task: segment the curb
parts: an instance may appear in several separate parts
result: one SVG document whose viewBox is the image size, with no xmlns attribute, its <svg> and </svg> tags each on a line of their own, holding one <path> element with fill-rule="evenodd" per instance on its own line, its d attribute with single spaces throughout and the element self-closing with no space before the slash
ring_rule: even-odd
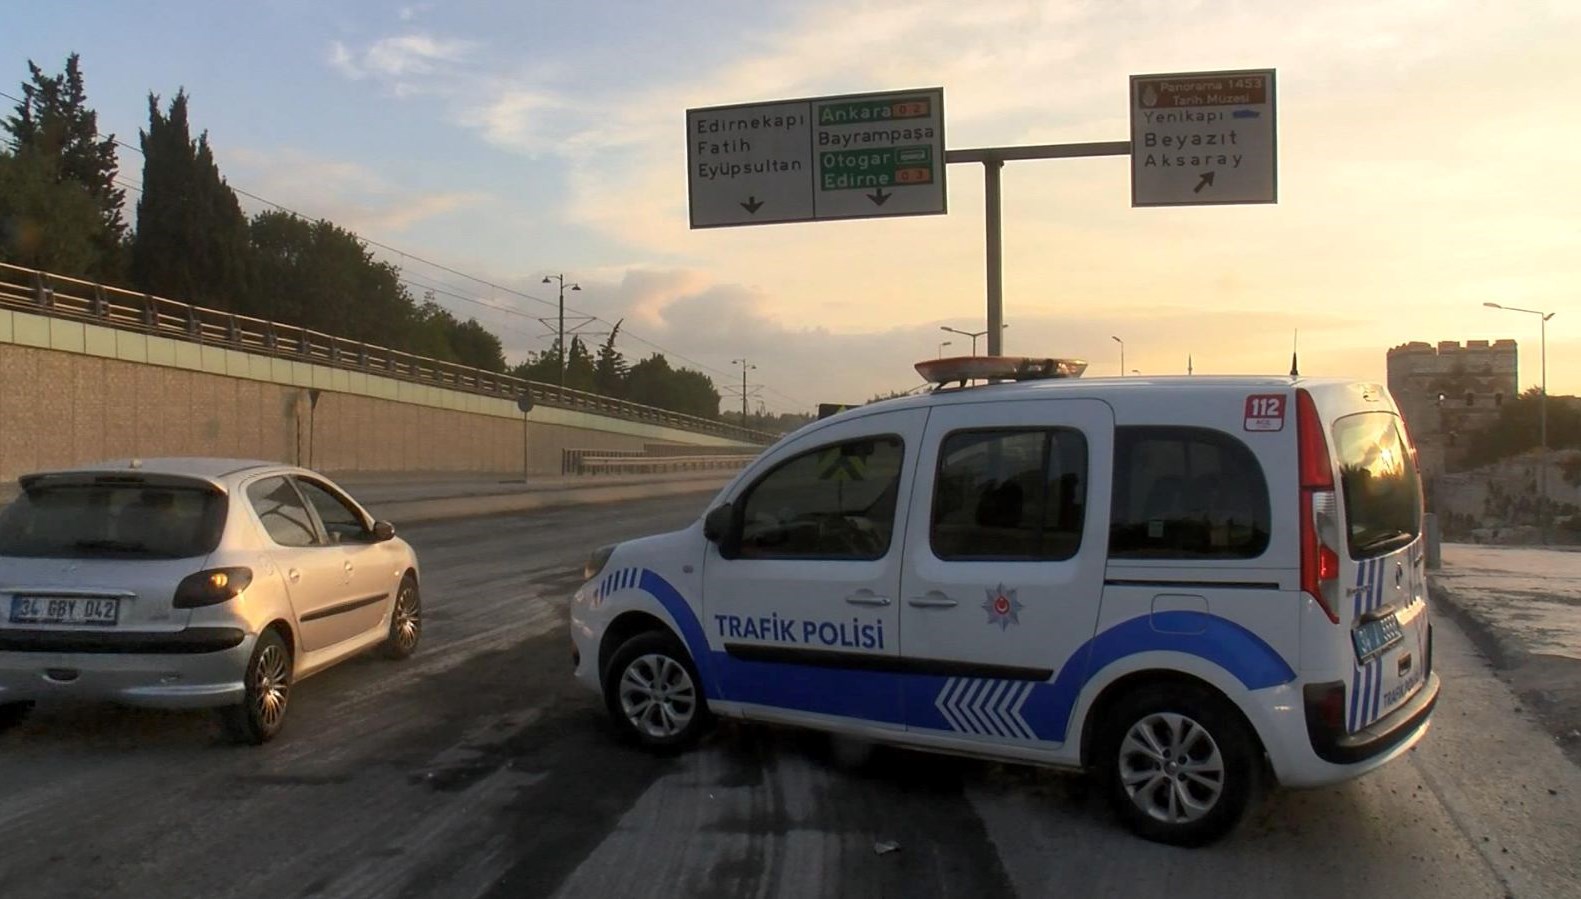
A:
<svg viewBox="0 0 1581 899">
<path fill-rule="evenodd" d="M 370 504 L 368 508 L 376 517 L 391 521 L 398 526 L 471 518 L 508 515 L 537 510 L 589 504 L 601 504 L 718 491 L 736 472 L 728 472 L 726 476 L 637 484 L 568 487 L 538 492 L 460 496 Z"/>
<path fill-rule="evenodd" d="M 1528 653 L 1517 641 L 1502 634 L 1497 627 L 1480 616 L 1458 596 L 1454 589 L 1444 585 L 1438 577 L 1429 574 L 1429 597 L 1444 615 L 1454 621 L 1472 642 L 1476 649 L 1498 670 L 1505 671 L 1518 667 Z"/>
</svg>

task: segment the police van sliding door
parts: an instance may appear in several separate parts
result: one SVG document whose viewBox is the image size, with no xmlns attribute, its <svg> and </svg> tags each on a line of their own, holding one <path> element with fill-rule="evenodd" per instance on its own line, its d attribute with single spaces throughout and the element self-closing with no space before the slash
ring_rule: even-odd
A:
<svg viewBox="0 0 1581 899">
<path fill-rule="evenodd" d="M 812 721 L 829 715 L 890 729 L 902 728 L 900 676 L 891 663 L 898 657 L 898 600 L 903 531 L 927 410 L 916 409 L 862 416 L 824 428 L 775 449 L 758 473 L 729 498 L 736 510 L 732 533 L 718 546 L 710 546 L 704 562 L 704 619 L 722 699 L 778 710 L 772 717 Z"/>
<path fill-rule="evenodd" d="M 1105 564 L 1114 424 L 1111 407 L 1101 401 L 1036 399 L 944 406 L 933 411 L 923 445 L 909 523 L 901 590 L 901 654 L 910 674 L 903 695 L 908 728 L 971 741 L 1011 742 L 1042 749 L 1063 742 L 1069 709 L 1054 677 L 1073 659 L 1079 671 L 1082 650 L 1093 636 L 1101 602 Z"/>
</svg>

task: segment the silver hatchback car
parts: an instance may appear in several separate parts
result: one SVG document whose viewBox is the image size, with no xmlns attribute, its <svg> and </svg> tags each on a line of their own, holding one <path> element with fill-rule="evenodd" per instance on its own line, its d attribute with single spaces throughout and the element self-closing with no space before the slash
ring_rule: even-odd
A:
<svg viewBox="0 0 1581 899">
<path fill-rule="evenodd" d="M 217 708 L 229 735 L 244 743 L 263 744 L 282 729 L 292 686 L 302 679 L 370 648 L 400 660 L 415 651 L 423 625 L 417 559 L 413 549 L 326 478 L 307 470 L 265 462 L 170 458 L 127 461 L 22 477 L 20 495 L 0 512 L 0 727 L 17 722 L 36 701 L 85 700 L 164 708 Z"/>
</svg>

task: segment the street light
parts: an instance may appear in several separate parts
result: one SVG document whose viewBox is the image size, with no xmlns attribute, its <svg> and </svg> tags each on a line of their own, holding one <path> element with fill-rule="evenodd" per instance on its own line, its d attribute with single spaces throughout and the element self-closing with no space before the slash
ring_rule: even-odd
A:
<svg viewBox="0 0 1581 899">
<path fill-rule="evenodd" d="M 972 355 L 976 357 L 976 342 L 978 338 L 988 334 L 988 330 L 973 332 L 957 329 L 946 326 L 941 326 L 942 331 L 953 333 L 971 338 L 972 342 Z M 1009 323 L 1002 323 L 1001 330 L 1009 327 Z"/>
<path fill-rule="evenodd" d="M 1120 345 L 1120 371 L 1122 378 L 1125 374 L 1125 363 L 1124 358 L 1125 348 L 1125 344 L 1123 340 L 1117 336 L 1113 336 L 1110 338 Z"/>
<path fill-rule="evenodd" d="M 1547 494 L 1546 475 L 1548 448 L 1546 421 L 1547 395 L 1546 386 L 1546 322 L 1557 313 L 1507 306 L 1492 302 L 1483 302 L 1485 307 L 1540 316 L 1540 439 L 1541 449 L 1539 465 L 1539 489 L 1541 494 L 1538 498 L 1539 523 L 1545 545 L 1548 537 L 1547 520 Z"/>
<path fill-rule="evenodd" d="M 942 358 L 942 354 L 945 347 L 952 345 L 952 341 L 943 341 L 939 343 L 939 352 L 938 354 L 939 358 Z"/>
<path fill-rule="evenodd" d="M 742 366 L 742 421 L 741 426 L 745 429 L 748 425 L 748 387 L 747 374 L 749 370 L 756 370 L 757 366 L 749 363 L 746 358 L 730 360 L 732 364 L 738 364 Z"/>
<path fill-rule="evenodd" d="M 559 311 L 558 328 L 559 350 L 559 384 L 563 389 L 565 385 L 566 369 L 566 360 L 564 295 L 567 288 L 564 274 L 545 276 L 542 283 L 549 284 L 557 280 L 559 284 L 559 299 L 558 303 Z M 581 291 L 578 284 L 572 283 L 569 289 L 573 291 Z"/>
</svg>

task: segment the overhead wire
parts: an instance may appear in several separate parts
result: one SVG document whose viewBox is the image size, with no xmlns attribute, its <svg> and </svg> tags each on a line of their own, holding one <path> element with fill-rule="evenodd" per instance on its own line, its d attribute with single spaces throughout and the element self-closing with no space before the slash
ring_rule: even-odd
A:
<svg viewBox="0 0 1581 899">
<path fill-rule="evenodd" d="M 401 272 L 406 273 L 408 259 L 429 267 L 495 290 L 558 310 L 560 306 L 558 300 L 552 301 L 445 265 L 345 229 L 363 243 L 399 257 Z M 733 373 L 682 354 L 627 329 L 621 321 L 621 334 L 626 338 L 650 348 L 667 357 L 673 358 L 724 378 L 733 378 Z M 271 208 L 307 221 L 316 220 L 298 211 L 232 184 L 227 184 L 235 193 Z M 453 298 L 499 312 L 537 320 L 537 316 L 518 310 L 431 287 L 424 287 Z M 617 323 L 566 304 L 565 311 L 613 328 Z M 789 402 L 805 407 L 811 404 L 767 384 L 762 384 L 763 389 Z M 142 149 L 116 137 L 115 144 L 143 156 Z M 142 194 L 142 187 L 129 184 L 117 176 L 114 183 Z M 0 90 L 0 96 L 20 104 L 21 99 Z"/>
</svg>

